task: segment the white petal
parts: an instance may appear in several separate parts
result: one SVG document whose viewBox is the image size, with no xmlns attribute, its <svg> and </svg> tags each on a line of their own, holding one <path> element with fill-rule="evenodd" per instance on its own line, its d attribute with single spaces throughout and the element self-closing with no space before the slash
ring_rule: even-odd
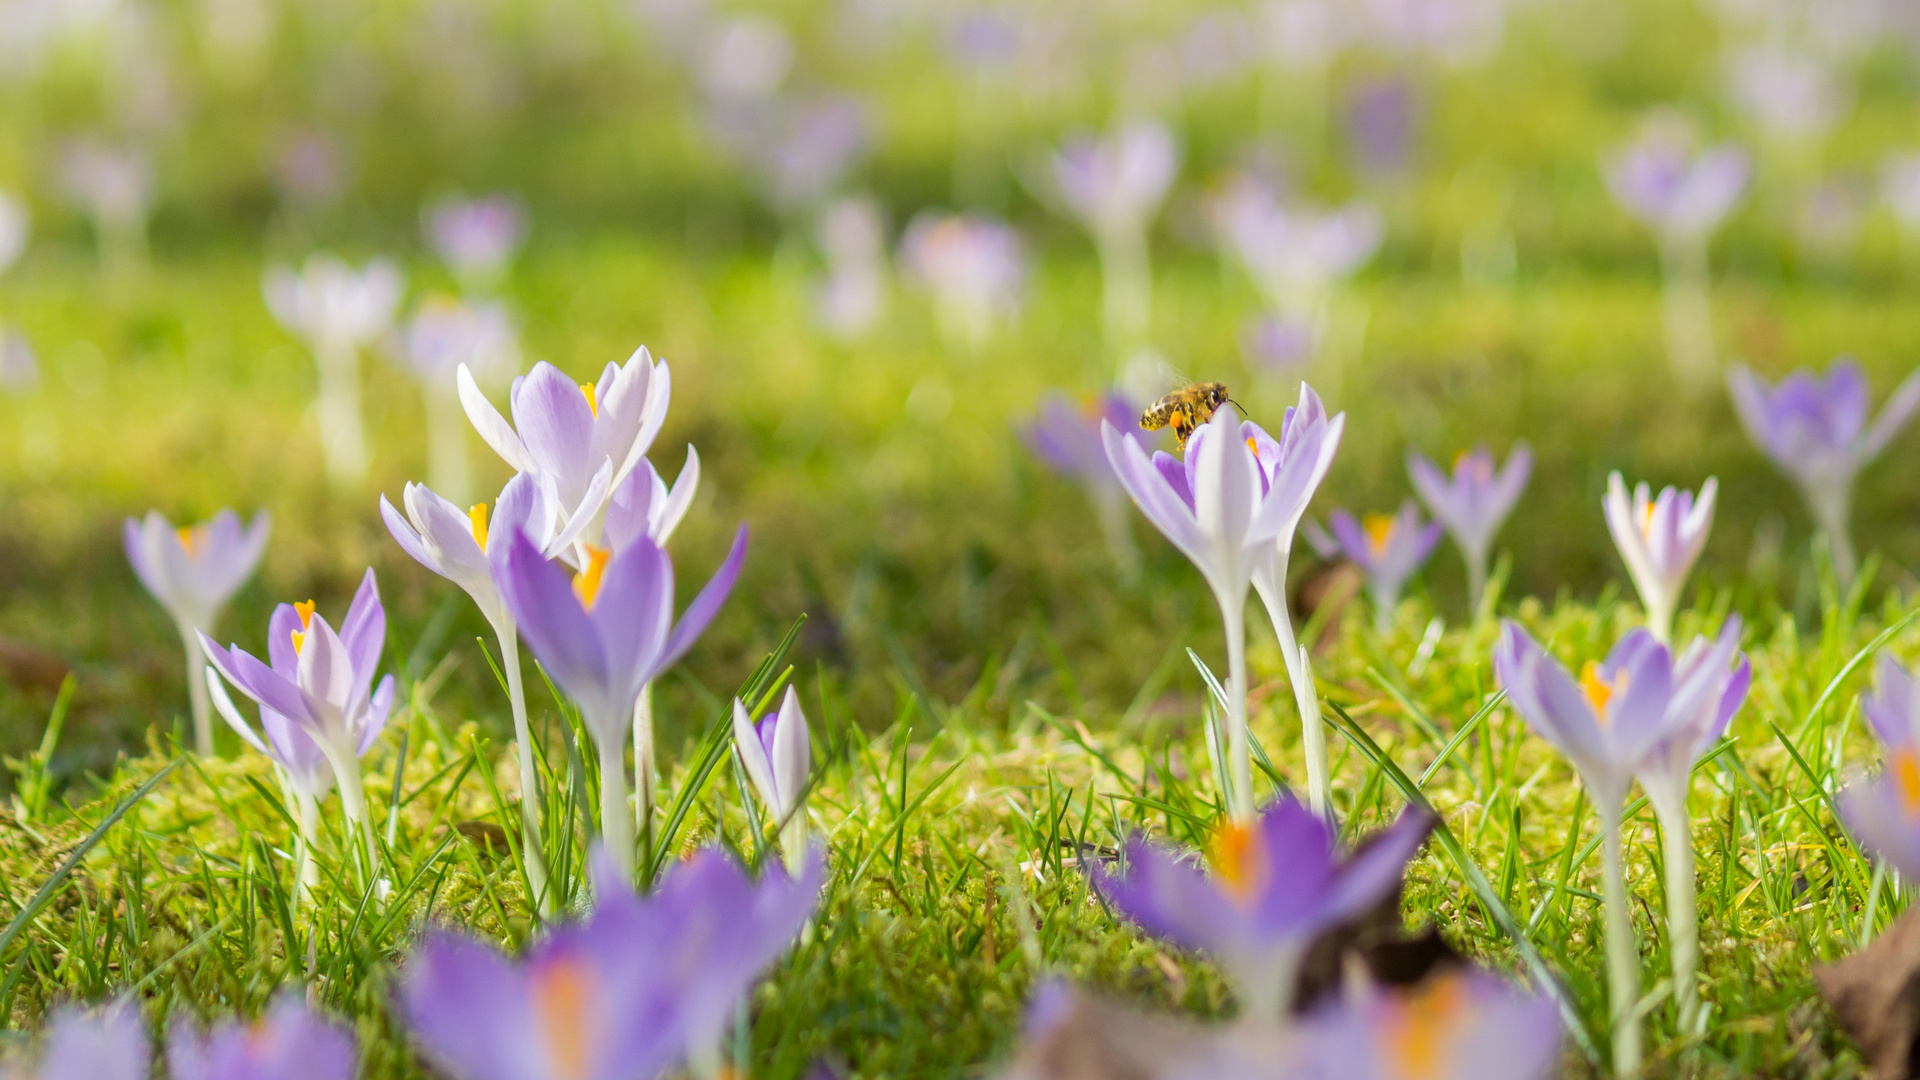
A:
<svg viewBox="0 0 1920 1080">
<path fill-rule="evenodd" d="M 733 709 L 733 723 L 736 749 L 751 780 L 758 791 L 762 801 L 774 814 L 779 812 L 779 798 L 773 768 L 761 743 L 752 721 L 743 703 L 735 699 Z"/>
<path fill-rule="evenodd" d="M 512 427 L 481 391 L 466 364 L 462 362 L 457 371 L 457 383 L 460 400 L 471 422 L 481 436 L 510 466 L 519 472 L 538 472 L 536 466 L 521 440 Z"/>
<path fill-rule="evenodd" d="M 659 513 L 657 521 L 649 530 L 657 544 L 664 546 L 686 514 L 697 491 L 700 477 L 700 460 L 696 449 L 689 443 L 686 461 Z"/>
<path fill-rule="evenodd" d="M 785 819 L 794 813 L 799 799 L 806 787 L 810 771 L 810 740 L 806 718 L 802 712 L 796 690 L 789 684 L 777 716 L 772 751 L 773 774 L 776 787 L 781 796 L 780 815 Z"/>
</svg>

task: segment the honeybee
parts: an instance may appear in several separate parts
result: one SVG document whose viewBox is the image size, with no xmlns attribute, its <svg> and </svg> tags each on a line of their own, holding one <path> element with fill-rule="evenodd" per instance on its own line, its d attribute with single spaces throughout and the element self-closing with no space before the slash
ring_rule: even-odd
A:
<svg viewBox="0 0 1920 1080">
<path fill-rule="evenodd" d="M 1168 393 L 1148 407 L 1142 414 L 1138 425 L 1143 429 L 1151 431 L 1170 426 L 1176 438 L 1177 447 L 1183 451 L 1186 443 L 1195 430 L 1210 419 L 1218 409 L 1230 401 L 1230 389 L 1220 382 L 1198 382 Z"/>
</svg>

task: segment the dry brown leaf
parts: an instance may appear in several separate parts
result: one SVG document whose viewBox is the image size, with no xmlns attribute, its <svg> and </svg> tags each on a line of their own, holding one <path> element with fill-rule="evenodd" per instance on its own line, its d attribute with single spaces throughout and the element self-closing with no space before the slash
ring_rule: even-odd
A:
<svg viewBox="0 0 1920 1080">
<path fill-rule="evenodd" d="M 1871 1065 L 1873 1080 L 1920 1080 L 1920 907 L 1909 910 L 1868 946 L 1833 964 L 1816 966 L 1813 974 L 1820 991 L 1846 1031 L 1857 1042 Z"/>
</svg>

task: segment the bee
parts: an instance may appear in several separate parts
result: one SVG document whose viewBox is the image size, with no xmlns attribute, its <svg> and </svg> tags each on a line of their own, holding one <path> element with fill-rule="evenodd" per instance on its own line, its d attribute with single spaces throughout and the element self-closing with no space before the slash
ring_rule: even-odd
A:
<svg viewBox="0 0 1920 1080">
<path fill-rule="evenodd" d="M 1230 402 L 1230 389 L 1220 382 L 1202 382 L 1191 384 L 1167 394 L 1147 408 L 1142 414 L 1138 425 L 1144 430 L 1152 431 L 1171 426 L 1178 448 L 1183 450 L 1190 436 L 1220 408 Z"/>
</svg>

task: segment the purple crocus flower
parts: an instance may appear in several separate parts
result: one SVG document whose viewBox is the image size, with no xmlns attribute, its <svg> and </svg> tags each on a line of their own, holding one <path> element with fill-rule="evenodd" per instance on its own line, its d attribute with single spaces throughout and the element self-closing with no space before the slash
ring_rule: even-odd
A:
<svg viewBox="0 0 1920 1080">
<path fill-rule="evenodd" d="M 609 499 L 600 545 L 615 550 L 625 547 L 635 539 L 644 536 L 663 548 L 690 508 L 700 480 L 700 459 L 696 449 L 689 444 L 685 464 L 670 489 L 650 462 L 644 459 Z"/>
<path fill-rule="evenodd" d="M 1557 1008 L 1547 995 L 1523 990 L 1480 970 L 1442 973 L 1404 991 L 1372 990 L 1356 1001 L 1335 1003 L 1307 1018 L 1303 1032 L 1303 1058 L 1293 1075 L 1319 1080 L 1540 1080 L 1555 1074 L 1562 1036 Z"/>
<path fill-rule="evenodd" d="M 430 1057 L 455 1080 L 550 1080 L 561 1077 L 595 1080 L 655 1076 L 684 1054 L 717 1075 L 719 1039 L 741 996 L 797 935 L 817 904 L 823 878 L 824 859 L 814 851 L 797 878 L 770 867 L 757 884 L 720 852 L 708 849 L 671 870 L 655 894 L 636 897 L 619 860 L 597 844 L 590 859 L 596 905 L 583 922 L 553 928 L 514 963 L 486 944 L 442 931 L 430 931 L 407 965 L 398 997 L 409 1024 Z"/>
<path fill-rule="evenodd" d="M 436 253 L 462 283 L 485 285 L 498 282 L 524 241 L 527 230 L 526 214 L 518 200 L 505 194 L 473 199 L 449 197 L 430 205 L 423 214 L 427 235 Z"/>
<path fill-rule="evenodd" d="M 1338 210 L 1320 211 L 1305 207 L 1283 207 L 1268 186 L 1248 174 L 1234 178 L 1210 203 L 1210 212 L 1221 237 L 1279 311 L 1298 318 L 1317 318 L 1327 291 L 1356 273 L 1377 252 L 1384 235 L 1384 223 L 1378 210 L 1358 201 Z"/>
<path fill-rule="evenodd" d="M 1645 125 L 1639 138 L 1603 164 L 1606 180 L 1614 197 L 1627 211 L 1665 239 L 1697 242 L 1713 231 L 1735 207 L 1747 189 L 1750 172 L 1747 154 L 1734 145 L 1723 143 L 1695 154 L 1692 139 L 1684 125 L 1668 117 L 1657 117 Z"/>
<path fill-rule="evenodd" d="M 1227 729 L 1231 744 L 1229 804 L 1237 820 L 1250 820 L 1253 810 L 1251 773 L 1245 716 L 1244 604 L 1256 573 L 1271 571 L 1277 539 L 1298 523 L 1344 426 L 1344 415 L 1327 421 L 1323 412 L 1299 428 L 1296 438 L 1302 452 L 1287 453 L 1260 429 L 1246 430 L 1229 409 L 1220 409 L 1188 439 L 1184 462 L 1159 451 L 1150 460 L 1141 444 L 1103 421 L 1102 436 L 1109 463 L 1141 512 L 1193 562 L 1209 585 L 1222 612 L 1229 662 Z M 1275 470 L 1270 474 L 1259 459 L 1263 444 Z M 1303 406 L 1312 391 L 1303 387 Z"/>
<path fill-rule="evenodd" d="M 58 175 L 69 198 L 92 218 L 102 256 L 108 261 L 144 259 L 146 221 L 154 195 L 154 177 L 146 155 L 135 147 L 113 145 L 90 136 L 64 142 L 58 153 Z"/>
<path fill-rule="evenodd" d="M 1485 588 L 1488 558 L 1494 536 L 1511 513 L 1530 476 L 1533 454 L 1524 441 L 1513 446 L 1505 465 L 1496 469 L 1494 456 L 1484 446 L 1456 456 L 1450 479 L 1422 455 L 1408 454 L 1408 470 L 1417 493 L 1433 515 L 1460 547 L 1468 566 L 1470 602 L 1477 611 Z"/>
<path fill-rule="evenodd" d="M 1265 1021 L 1281 1020 L 1290 1007 L 1296 971 L 1315 933 L 1371 906 L 1400 883 L 1404 868 L 1432 829 L 1432 819 L 1410 810 L 1383 834 L 1351 857 L 1341 858 L 1331 824 L 1289 796 L 1281 796 L 1251 822 L 1224 822 L 1209 843 L 1210 875 L 1193 866 L 1182 853 L 1151 844 L 1136 835 L 1127 844 L 1123 876 L 1092 868 L 1094 882 L 1110 903 L 1148 933 L 1206 954 L 1227 972 L 1242 1004 L 1242 1016 Z"/>
<path fill-rule="evenodd" d="M 1037 415 L 1023 426 L 1022 433 L 1033 454 L 1052 470 L 1081 484 L 1093 504 L 1107 545 L 1124 578 L 1131 580 L 1137 575 L 1139 555 L 1128 525 L 1125 495 L 1106 456 L 1101 434 L 1104 423 L 1146 447 L 1150 445 L 1148 436 L 1137 427 L 1139 411 L 1126 396 L 1114 390 L 1076 402 L 1057 390 L 1044 397 Z"/>
<path fill-rule="evenodd" d="M 581 512 L 597 516 L 610 492 L 620 487 L 642 459 L 663 425 L 671 395 L 671 373 L 665 361 L 656 364 L 644 345 L 623 365 L 608 363 L 597 384 L 576 384 L 551 363 L 540 362 L 525 376 L 514 379 L 509 395 L 513 424 L 509 424 L 482 393 L 470 370 L 463 365 L 456 374 L 460 396 L 468 416 L 485 441 L 515 470 L 549 478 L 554 483 L 559 528 Z"/>
<path fill-rule="evenodd" d="M 900 261 L 909 276 L 933 294 L 938 319 L 946 332 L 972 346 L 979 346 L 997 324 L 1018 310 L 1027 272 L 1020 236 L 1004 223 L 978 213 L 950 214 L 924 210 L 910 222 L 900 242 Z"/>
<path fill-rule="evenodd" d="M 1850 107 L 1849 94 L 1829 65 L 1807 51 L 1770 45 L 1748 47 L 1732 57 L 1728 67 L 1728 92 L 1738 106 L 1773 139 L 1791 143 L 1802 143 L 1821 140 Z"/>
<path fill-rule="evenodd" d="M 310 204 L 323 204 L 339 197 L 345 189 L 347 171 L 340 148 L 332 137 L 319 130 L 293 131 L 282 138 L 273 162 L 274 176 L 284 194 L 293 201 Z"/>
<path fill-rule="evenodd" d="M 202 1036 L 185 1021 L 176 1021 L 170 1037 L 167 1056 L 172 1080 L 352 1080 L 358 1070 L 359 1053 L 353 1036 L 346 1028 L 315 1013 L 296 990 L 282 991 L 266 1014 L 253 1025 L 229 1020 Z"/>
<path fill-rule="evenodd" d="M 1121 128 L 1103 139 L 1082 133 L 1068 138 L 1051 160 L 1054 183 L 1064 204 L 1097 237 L 1131 236 L 1143 230 L 1162 204 L 1178 171 L 1181 156 L 1178 142 L 1164 125 L 1141 121 Z"/>
<path fill-rule="evenodd" d="M 831 194 L 868 149 L 871 141 L 869 112 L 859 99 L 846 95 L 833 95 L 796 102 L 779 111 L 771 138 L 758 143 L 756 159 L 765 174 L 773 206 L 784 211 L 804 211 L 819 205 Z"/>
<path fill-rule="evenodd" d="M 1243 325 L 1240 337 L 1241 355 L 1250 367 L 1273 377 L 1284 378 L 1295 376 L 1312 357 L 1317 347 L 1318 334 L 1313 321 L 1271 313 L 1256 317 Z"/>
<path fill-rule="evenodd" d="M 602 756 L 602 828 L 610 851 L 623 867 L 631 867 L 634 819 L 627 811 L 623 756 L 625 740 L 641 691 L 683 655 L 708 625 L 732 589 L 745 556 L 748 529 L 742 526 L 724 563 L 689 606 L 677 625 L 673 622 L 674 574 L 668 555 L 653 540 L 642 535 L 617 551 L 588 545 L 582 569 L 572 583 L 524 533 L 513 536 L 498 580 L 508 609 L 547 674 L 575 700 Z"/>
<path fill-rule="evenodd" d="M 409 482 L 403 489 L 404 517 L 383 494 L 380 501 L 381 516 L 397 543 L 420 564 L 466 591 L 496 631 L 511 633 L 513 624 L 495 579 L 495 564 L 502 561 L 514 535 L 525 533 L 549 555 L 570 546 L 591 515 L 577 515 L 559 535 L 552 532 L 554 494 L 551 482 L 533 474 L 519 473 L 501 491 L 490 513 L 485 501 L 465 511 L 424 485 Z"/>
<path fill-rule="evenodd" d="M 1665 643 L 1671 640 L 1672 622 L 1682 596 L 1685 581 L 1704 546 L 1711 527 L 1717 489 L 1717 478 L 1708 478 L 1696 496 L 1691 492 L 1666 486 L 1655 499 L 1645 481 L 1636 486 L 1630 504 L 1624 482 L 1617 471 L 1609 475 L 1609 487 L 1603 506 L 1607 524 L 1647 613 L 1648 626 L 1656 640 Z"/>
<path fill-rule="evenodd" d="M 341 790 L 342 809 L 353 828 L 364 831 L 369 867 L 377 865 L 377 853 L 367 821 L 359 758 L 373 745 L 388 720 L 394 695 L 394 678 L 387 674 L 375 688 L 373 681 L 385 640 L 386 622 L 373 571 L 369 568 L 337 633 L 311 602 L 278 605 L 268 621 L 268 664 L 234 645 L 223 649 L 204 633 L 197 635 L 210 663 L 225 680 L 264 708 L 301 727 L 326 756 Z"/>
<path fill-rule="evenodd" d="M 1344 115 L 1347 138 L 1363 171 L 1376 176 L 1398 176 L 1406 171 L 1412 152 L 1419 105 L 1412 82 L 1404 76 L 1363 79 L 1350 88 L 1346 97 Z"/>
<path fill-rule="evenodd" d="M 178 528 L 155 510 L 140 520 L 127 518 L 122 532 L 126 556 L 144 587 L 172 615 L 185 647 L 188 682 L 197 750 L 203 757 L 213 754 L 212 730 L 203 674 L 204 662 L 197 633 L 213 628 L 221 610 L 237 589 L 253 574 L 263 554 L 271 526 L 270 516 L 263 510 L 244 530 L 236 513 L 223 508 L 209 523 Z"/>
<path fill-rule="evenodd" d="M 1916 676 L 1889 653 L 1883 652 L 1876 662 L 1874 691 L 1862 698 L 1861 707 L 1884 751 L 1882 772 L 1873 777 L 1854 781 L 1838 795 L 1838 807 L 1845 824 L 1865 849 L 1882 858 L 1909 880 L 1920 879 L 1920 692 L 1916 692 Z"/>
<path fill-rule="evenodd" d="M 57 1011 L 47 1026 L 39 1068 L 30 1075 L 40 1080 L 147 1080 L 150 1072 L 151 1048 L 138 1008 L 123 999 L 107 1005 L 94 1014 L 70 1007 Z"/>
<path fill-rule="evenodd" d="M 405 286 L 399 268 L 386 259 L 373 259 L 358 271 L 331 255 L 310 255 L 298 273 L 282 265 L 268 269 L 262 281 L 268 309 L 282 326 L 308 344 L 319 374 L 318 417 L 323 452 L 329 479 L 337 488 L 352 489 L 365 475 L 369 456 L 360 405 L 361 395 L 358 350 L 380 338 L 390 327 Z"/>
<path fill-rule="evenodd" d="M 1727 376 L 1736 411 L 1754 442 L 1797 484 L 1817 526 L 1828 536 L 1836 572 L 1843 583 L 1851 581 L 1856 567 L 1849 522 L 1854 481 L 1860 469 L 1878 455 L 1920 407 L 1920 369 L 1909 375 L 1892 393 L 1878 416 L 1869 423 L 1869 394 L 1865 378 L 1856 361 L 1843 357 L 1831 364 L 1824 378 L 1800 368 L 1771 388 L 1743 366 L 1735 366 Z"/>
<path fill-rule="evenodd" d="M 438 295 L 423 302 L 407 324 L 401 342 L 403 359 L 430 389 L 453 389 L 458 366 L 466 364 L 478 380 L 489 383 L 519 367 L 519 348 L 513 318 L 499 302 L 465 302 Z"/>
<path fill-rule="evenodd" d="M 1344 510 L 1336 509 L 1329 518 L 1333 539 L 1340 553 L 1366 575 L 1369 595 L 1375 609 L 1376 623 L 1383 630 L 1390 625 L 1405 583 L 1424 565 L 1443 532 L 1439 522 L 1423 523 L 1417 503 L 1408 498 L 1392 516 L 1370 512 L 1357 519 Z"/>
<path fill-rule="evenodd" d="M 806 852 L 807 823 L 804 806 L 811 768 L 810 740 L 808 726 L 795 689 L 790 685 L 777 711 L 768 714 L 755 725 L 743 701 L 734 700 L 733 719 L 736 752 L 769 815 L 782 827 L 781 845 L 790 873 L 800 874 Z"/>
<path fill-rule="evenodd" d="M 0 192 L 0 273 L 12 265 L 25 249 L 30 233 L 30 218 L 25 204 L 4 192 Z"/>
</svg>

